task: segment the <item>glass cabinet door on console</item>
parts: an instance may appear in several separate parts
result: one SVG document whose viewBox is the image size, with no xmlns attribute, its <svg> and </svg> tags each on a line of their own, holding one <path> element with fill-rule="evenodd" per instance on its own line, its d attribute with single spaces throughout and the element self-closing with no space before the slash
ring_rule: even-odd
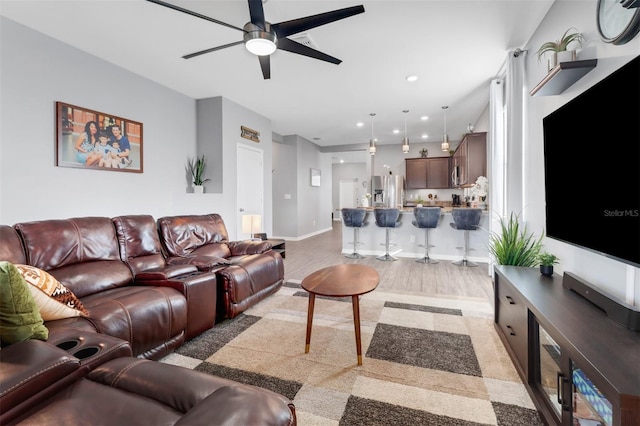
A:
<svg viewBox="0 0 640 426">
<path fill-rule="evenodd" d="M 557 424 L 572 426 L 613 426 L 613 406 L 583 370 L 573 362 L 561 347 L 542 326 L 535 322 L 538 331 L 536 336 L 537 348 L 535 352 L 535 385 L 537 389 L 544 397 L 544 402 L 548 409 L 553 415 Z"/>
<path fill-rule="evenodd" d="M 613 425 L 613 409 L 612 405 L 591 380 L 586 375 L 583 370 L 579 368 L 572 362 L 571 364 L 572 372 L 573 393 L 572 398 L 573 405 L 572 409 L 573 424 L 578 425 L 601 426 L 609 426 Z"/>
<path fill-rule="evenodd" d="M 563 406 L 562 395 L 562 391 L 563 381 L 566 381 L 566 377 L 562 372 L 562 349 L 540 325 L 538 328 L 538 348 L 536 352 L 537 358 L 535 363 L 536 367 L 536 385 L 541 393 L 545 396 L 545 401 L 559 422 L 562 417 L 562 410 Z"/>
</svg>

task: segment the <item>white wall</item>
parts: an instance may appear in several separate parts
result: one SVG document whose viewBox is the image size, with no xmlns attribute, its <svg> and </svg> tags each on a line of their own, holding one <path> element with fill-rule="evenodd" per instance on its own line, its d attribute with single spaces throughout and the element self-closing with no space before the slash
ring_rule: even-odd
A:
<svg viewBox="0 0 640 426">
<path fill-rule="evenodd" d="M 525 198 L 529 221 L 529 229 L 537 232 L 544 229 L 545 215 L 543 130 L 542 119 L 547 115 L 602 79 L 640 53 L 640 35 L 624 45 L 616 46 L 602 42 L 598 34 L 596 19 L 596 0 L 580 1 L 561 0 L 554 3 L 544 20 L 526 47 L 528 53 L 526 67 L 528 90 L 536 85 L 546 74 L 546 63 L 539 63 L 535 53 L 540 45 L 547 41 L 558 39 L 569 27 L 574 27 L 584 35 L 586 40 L 578 59 L 598 58 L 598 66 L 560 95 L 528 97 L 528 117 L 526 121 L 527 130 L 524 160 Z M 545 247 L 560 257 L 560 264 L 555 268 L 557 272 L 570 271 L 623 300 L 640 305 L 640 269 L 607 258 L 551 239 L 545 239 Z M 591 191 L 589 182 L 557 182 L 567 187 L 567 194 L 587 193 Z M 594 152 L 594 156 L 601 155 L 616 155 L 624 150 L 609 151 L 604 147 L 602 153 Z M 588 126 L 590 123 L 572 123 L 568 125 Z M 578 142 L 575 149 L 583 149 Z M 590 232 L 586 226 L 585 232 Z M 628 141 L 634 143 L 639 141 Z"/>
</svg>

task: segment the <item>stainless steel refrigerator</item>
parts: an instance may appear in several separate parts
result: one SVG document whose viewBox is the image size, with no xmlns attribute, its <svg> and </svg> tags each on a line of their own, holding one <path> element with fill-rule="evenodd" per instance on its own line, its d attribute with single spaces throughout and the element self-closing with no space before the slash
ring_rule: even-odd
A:
<svg viewBox="0 0 640 426">
<path fill-rule="evenodd" d="M 381 176 L 372 176 L 372 185 L 373 207 L 402 208 L 404 199 L 404 176 L 396 175 L 385 175 Z"/>
</svg>

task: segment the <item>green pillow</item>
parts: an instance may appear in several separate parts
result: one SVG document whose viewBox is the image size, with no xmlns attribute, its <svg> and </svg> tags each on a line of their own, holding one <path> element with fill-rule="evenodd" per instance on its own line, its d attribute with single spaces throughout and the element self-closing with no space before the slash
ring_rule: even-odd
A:
<svg viewBox="0 0 640 426">
<path fill-rule="evenodd" d="M 31 339 L 48 340 L 48 329 L 46 328 L 30 289 L 17 268 L 12 263 L 5 261 L 0 261 L 0 343 L 2 347 L 18 342 Z"/>
</svg>

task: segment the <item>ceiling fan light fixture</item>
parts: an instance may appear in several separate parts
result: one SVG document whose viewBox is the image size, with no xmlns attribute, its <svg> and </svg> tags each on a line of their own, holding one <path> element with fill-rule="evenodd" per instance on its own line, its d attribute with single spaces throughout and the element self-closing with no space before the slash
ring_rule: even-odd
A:
<svg viewBox="0 0 640 426">
<path fill-rule="evenodd" d="M 275 34 L 258 29 L 256 30 L 245 33 L 244 38 L 245 46 L 250 53 L 259 56 L 268 56 L 275 52 L 277 48 L 277 39 Z"/>
</svg>

